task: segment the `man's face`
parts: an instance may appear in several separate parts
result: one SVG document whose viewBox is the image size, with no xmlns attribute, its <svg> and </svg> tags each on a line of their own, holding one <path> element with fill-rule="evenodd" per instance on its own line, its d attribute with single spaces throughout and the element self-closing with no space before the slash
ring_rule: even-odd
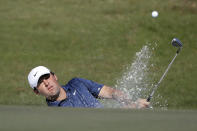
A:
<svg viewBox="0 0 197 131">
<path fill-rule="evenodd" d="M 60 90 L 60 86 L 57 80 L 57 77 L 54 75 L 50 74 L 46 74 L 46 75 L 41 76 L 38 82 L 38 85 L 36 89 L 38 90 L 39 94 L 43 95 L 44 96 L 48 99 L 51 100 L 55 99 L 59 96 Z"/>
</svg>

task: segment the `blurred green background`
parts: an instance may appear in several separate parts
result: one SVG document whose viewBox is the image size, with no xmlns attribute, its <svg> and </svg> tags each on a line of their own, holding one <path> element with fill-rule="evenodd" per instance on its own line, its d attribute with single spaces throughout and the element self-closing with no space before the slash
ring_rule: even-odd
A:
<svg viewBox="0 0 197 131">
<path fill-rule="evenodd" d="M 27 76 L 30 70 L 35 66 L 42 65 L 46 66 L 55 72 L 58 77 L 61 84 L 65 83 L 73 77 L 80 77 L 93 80 L 111 86 L 115 84 L 117 79 L 121 77 L 126 65 L 130 64 L 134 59 L 135 54 L 147 43 L 157 43 L 157 47 L 154 51 L 151 61 L 155 66 L 149 72 L 154 74 L 151 82 L 156 83 L 159 79 L 175 53 L 176 49 L 169 45 L 172 39 L 176 37 L 180 39 L 184 45 L 183 49 L 168 73 L 166 78 L 162 82 L 157 92 L 163 96 L 162 100 L 168 100 L 168 108 L 183 109 L 197 109 L 197 83 L 196 79 L 197 71 L 196 69 L 197 65 L 197 41 L 196 37 L 197 33 L 197 4 L 196 0 L 139 0 L 42 0 L 0 0 L 0 67 L 1 71 L 0 80 L 0 105 L 45 105 L 45 101 L 42 97 L 34 95 L 27 81 Z M 157 18 L 151 18 L 151 11 L 156 10 L 160 13 Z"/>
</svg>

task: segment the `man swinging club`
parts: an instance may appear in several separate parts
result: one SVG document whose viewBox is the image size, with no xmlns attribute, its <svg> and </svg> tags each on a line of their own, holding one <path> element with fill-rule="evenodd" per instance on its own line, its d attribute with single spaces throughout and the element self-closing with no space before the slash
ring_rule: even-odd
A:
<svg viewBox="0 0 197 131">
<path fill-rule="evenodd" d="M 48 105 L 48 106 L 65 107 L 72 107 L 93 108 L 101 108 L 103 107 L 101 103 L 97 100 L 97 98 L 101 98 L 114 99 L 121 103 L 123 108 L 135 108 L 139 109 L 148 107 L 149 105 L 149 101 L 148 103 L 146 99 L 139 99 L 135 102 L 129 99 L 127 95 L 121 91 L 107 86 L 102 84 L 99 84 L 90 80 L 88 80 L 80 78 L 74 78 L 67 83 L 67 84 L 62 86 L 58 83 L 58 79 L 56 75 L 47 68 L 43 66 L 40 66 L 33 68 L 30 72 L 28 76 L 28 81 L 31 87 L 35 93 L 44 96 Z"/>
</svg>

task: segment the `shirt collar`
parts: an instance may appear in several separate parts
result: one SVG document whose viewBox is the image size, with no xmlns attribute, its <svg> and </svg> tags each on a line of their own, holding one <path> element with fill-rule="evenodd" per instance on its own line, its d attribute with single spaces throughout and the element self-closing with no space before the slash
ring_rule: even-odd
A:
<svg viewBox="0 0 197 131">
<path fill-rule="evenodd" d="M 46 99 L 47 104 L 50 106 L 56 106 L 60 104 L 62 102 L 60 101 L 53 101 Z M 61 87 L 66 91 L 67 98 L 63 100 L 62 101 L 66 100 L 70 95 L 69 90 L 70 92 L 70 88 L 69 87 L 65 85 L 66 86 L 62 85 Z"/>
</svg>

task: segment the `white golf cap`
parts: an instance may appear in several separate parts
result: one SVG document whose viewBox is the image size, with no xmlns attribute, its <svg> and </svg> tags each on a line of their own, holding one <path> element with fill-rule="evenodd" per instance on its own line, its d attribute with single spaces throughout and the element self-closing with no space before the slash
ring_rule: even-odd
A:
<svg viewBox="0 0 197 131">
<path fill-rule="evenodd" d="M 50 74 L 50 70 L 47 68 L 43 66 L 40 66 L 33 68 L 30 72 L 28 76 L 28 81 L 31 87 L 32 88 L 33 88 L 37 87 L 38 81 L 40 77 L 46 74 Z"/>
</svg>

